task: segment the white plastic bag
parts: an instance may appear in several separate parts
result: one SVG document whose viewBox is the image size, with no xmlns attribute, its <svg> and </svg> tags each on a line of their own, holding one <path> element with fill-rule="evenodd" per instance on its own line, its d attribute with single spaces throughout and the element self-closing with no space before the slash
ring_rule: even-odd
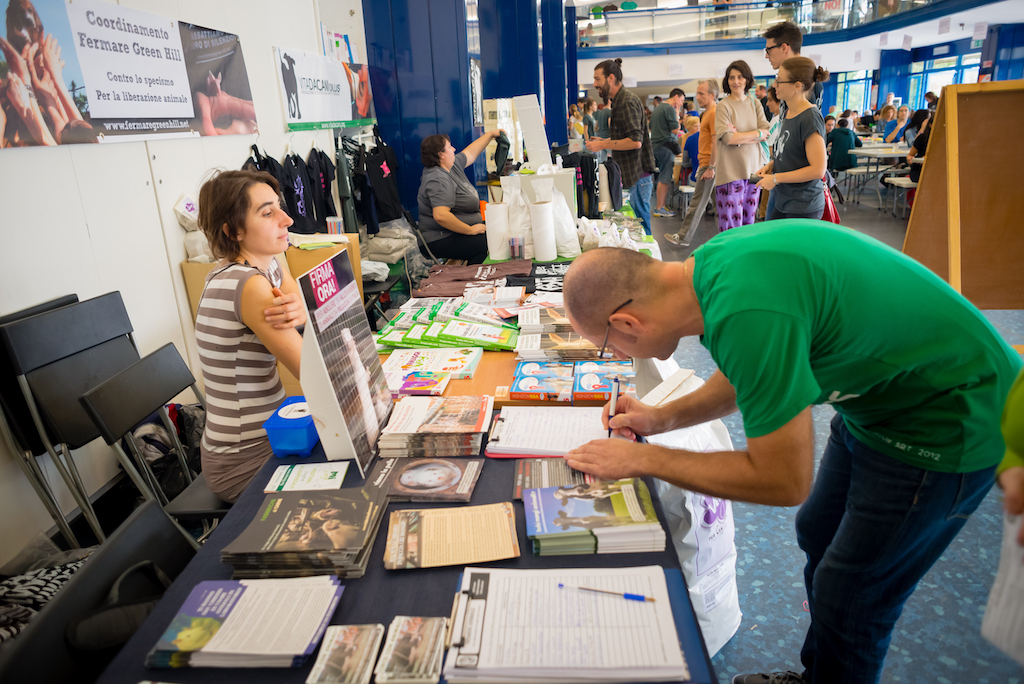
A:
<svg viewBox="0 0 1024 684">
<path fill-rule="evenodd" d="M 698 621 L 710 656 L 714 656 L 736 633 L 742 620 L 736 583 L 735 525 L 730 501 L 685 490 L 656 479 L 657 489 Z M 650 442 L 663 446 L 701 452 L 729 451 L 733 448 L 727 429 L 720 419 L 703 424 L 649 437 Z M 654 388 L 653 383 L 667 378 L 680 367 L 672 360 L 639 359 L 635 361 L 638 395 L 645 395 Z M 704 383 L 698 376 L 691 376 L 681 385 L 684 390 L 693 391 Z"/>
<path fill-rule="evenodd" d="M 635 241 L 630 235 L 627 228 L 623 228 L 620 233 L 619 240 L 619 248 L 628 249 L 632 251 L 639 251 L 639 247 Z"/>
<path fill-rule="evenodd" d="M 600 240 L 596 227 L 586 217 L 582 217 L 577 220 L 577 235 L 581 251 L 585 252 L 597 248 Z"/>
<path fill-rule="evenodd" d="M 524 240 L 524 249 L 523 258 L 532 259 L 535 254 L 529 203 L 521 187 L 521 178 L 517 176 L 502 176 L 501 183 L 504 203 L 508 205 L 508 237 L 516 237 Z"/>
<path fill-rule="evenodd" d="M 187 232 L 184 238 L 184 244 L 189 262 L 196 263 L 215 263 L 217 260 L 212 253 L 212 249 L 204 232 L 200 231 Z"/>
<path fill-rule="evenodd" d="M 198 208 L 197 204 L 192 198 L 187 195 L 183 195 L 175 205 L 174 210 L 177 219 L 182 228 L 189 232 L 193 232 L 198 230 Z"/>
<path fill-rule="evenodd" d="M 577 258 L 582 252 L 579 239 L 576 234 L 574 217 L 565 197 L 557 188 L 552 188 L 552 206 L 556 247 L 558 257 L 571 258 Z"/>
<path fill-rule="evenodd" d="M 361 272 L 363 281 L 385 282 L 389 275 L 389 268 L 387 264 L 381 262 L 366 260 L 361 260 Z"/>
</svg>

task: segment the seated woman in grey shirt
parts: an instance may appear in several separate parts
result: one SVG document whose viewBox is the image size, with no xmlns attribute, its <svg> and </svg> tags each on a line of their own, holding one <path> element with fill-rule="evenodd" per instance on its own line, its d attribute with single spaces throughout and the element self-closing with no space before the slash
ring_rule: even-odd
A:
<svg viewBox="0 0 1024 684">
<path fill-rule="evenodd" d="M 469 181 L 465 173 L 466 166 L 471 165 L 490 142 L 501 133 L 500 129 L 486 133 L 457 154 L 447 135 L 430 135 L 421 142 L 421 159 L 424 169 L 418 194 L 419 226 L 430 253 L 439 258 L 463 259 L 473 263 L 481 263 L 487 256 L 485 228 L 480 211 L 480 200 L 476 189 Z"/>
</svg>

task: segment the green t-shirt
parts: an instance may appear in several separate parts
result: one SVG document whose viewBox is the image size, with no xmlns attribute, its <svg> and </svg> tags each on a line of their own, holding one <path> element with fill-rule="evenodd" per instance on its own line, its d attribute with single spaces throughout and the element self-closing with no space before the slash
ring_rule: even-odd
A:
<svg viewBox="0 0 1024 684">
<path fill-rule="evenodd" d="M 673 136 L 673 131 L 678 131 L 679 127 L 678 117 L 674 108 L 670 105 L 664 102 L 653 110 L 651 118 L 651 141 L 652 149 L 656 149 L 664 144 Z"/>
<path fill-rule="evenodd" d="M 926 470 L 966 473 L 995 465 L 1005 453 L 999 422 L 1006 397 L 1022 361 L 975 307 L 924 266 L 873 239 L 843 227 L 814 220 L 787 220 L 736 228 L 713 238 L 695 252 L 694 288 L 704 316 L 703 343 L 735 389 L 747 437 L 759 437 L 779 429 L 809 405 L 830 403 L 842 414 L 853 436 L 874 449 Z"/>
</svg>

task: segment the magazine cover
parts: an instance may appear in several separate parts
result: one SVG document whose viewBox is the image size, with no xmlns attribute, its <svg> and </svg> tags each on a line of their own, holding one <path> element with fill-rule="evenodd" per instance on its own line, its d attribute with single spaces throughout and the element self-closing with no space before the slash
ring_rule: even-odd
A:
<svg viewBox="0 0 1024 684">
<path fill-rule="evenodd" d="M 523 498 L 526 517 L 527 533 L 530 538 L 591 531 L 597 528 L 656 523 L 658 522 L 649 490 L 641 478 L 629 478 L 615 481 L 599 481 L 588 484 L 523 490 Z"/>
<path fill-rule="evenodd" d="M 515 376 L 509 391 L 509 398 L 513 400 L 524 400 L 569 402 L 573 401 L 573 377 L 546 377 L 533 375 Z"/>
<path fill-rule="evenodd" d="M 515 512 L 511 501 L 502 503 L 451 508 L 407 509 L 393 511 L 390 515 L 388 534 L 384 554 L 385 569 L 394 570 L 472 564 L 518 557 L 520 553 L 515 525 Z"/>
<path fill-rule="evenodd" d="M 362 625 L 344 625 L 327 627 L 317 659 L 305 684 L 326 684 L 330 683 L 351 684 L 368 684 L 385 632 L 384 626 L 380 624 L 366 624 Z"/>
<path fill-rule="evenodd" d="M 572 378 L 574 374 L 575 362 L 547 361 L 548 362 L 527 361 L 520 361 L 515 368 L 514 375 L 518 377 L 527 376 Z"/>
<path fill-rule="evenodd" d="M 607 401 L 611 399 L 613 380 L 617 378 L 619 382 L 619 396 L 628 395 L 636 397 L 635 374 L 631 373 L 609 372 L 585 372 L 576 374 L 572 398 L 577 401 L 590 400 L 598 400 Z"/>
<path fill-rule="evenodd" d="M 364 545 L 371 522 L 370 518 L 375 504 L 361 489 L 348 489 L 335 492 L 287 492 L 267 495 L 255 518 L 237 538 L 222 550 L 227 554 L 254 554 L 270 552 L 305 551 L 358 550 Z"/>
<path fill-rule="evenodd" d="M 389 497 L 394 501 L 455 501 L 468 502 L 482 470 L 484 459 L 402 458 L 390 480 Z"/>
<path fill-rule="evenodd" d="M 385 371 L 385 378 L 389 389 L 396 398 L 403 395 L 420 396 L 439 396 L 443 393 L 450 380 L 450 374 L 443 372 L 417 371 L 410 372 L 404 371 Z"/>
<path fill-rule="evenodd" d="M 523 490 L 561 486 L 568 486 L 589 484 L 598 481 L 596 477 L 571 468 L 563 459 L 541 458 L 535 459 L 520 459 L 516 461 L 516 469 L 514 482 L 513 499 L 520 501 L 523 497 Z"/>
<path fill-rule="evenodd" d="M 422 617 L 396 616 L 388 629 L 387 640 L 375 671 L 376 681 L 382 684 L 389 682 L 435 682 L 439 679 L 445 634 L 447 630 L 448 618 L 442 617 Z"/>
</svg>

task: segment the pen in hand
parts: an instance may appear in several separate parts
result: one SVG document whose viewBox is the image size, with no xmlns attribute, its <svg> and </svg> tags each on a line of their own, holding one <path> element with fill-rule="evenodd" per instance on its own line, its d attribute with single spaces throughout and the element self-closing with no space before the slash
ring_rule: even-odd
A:
<svg viewBox="0 0 1024 684">
<path fill-rule="evenodd" d="M 611 396 L 609 404 L 608 425 L 608 438 L 612 438 L 612 429 L 610 422 L 615 413 L 617 400 L 619 392 L 619 378 L 615 376 L 612 380 Z"/>
</svg>

